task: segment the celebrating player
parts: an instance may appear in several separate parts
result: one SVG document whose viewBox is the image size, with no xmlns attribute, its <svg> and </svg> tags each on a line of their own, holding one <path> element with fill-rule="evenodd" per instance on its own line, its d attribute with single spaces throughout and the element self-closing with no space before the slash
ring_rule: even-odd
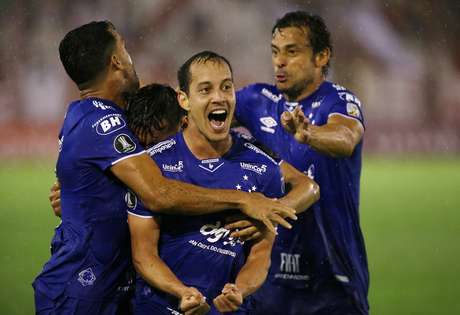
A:
<svg viewBox="0 0 460 315">
<path fill-rule="evenodd" d="M 135 314 L 169 314 L 182 311 L 188 314 L 205 312 L 210 308 L 206 302 L 213 303 L 211 313 L 236 311 L 240 314 L 248 314 L 248 305 L 242 305 L 244 299 L 258 288 L 266 278 L 274 234 L 266 233 L 254 243 L 244 243 L 230 236 L 230 231 L 223 227 L 230 213 L 215 214 L 189 218 L 180 216 L 160 215 L 153 216 L 151 212 L 145 210 L 140 203 L 133 203 L 129 216 L 134 264 L 142 277 L 137 281 Z M 230 135 L 229 130 L 235 104 L 235 95 L 231 67 L 226 59 L 212 52 L 205 51 L 190 58 L 178 72 L 181 92 L 179 98 L 181 106 L 189 112 L 189 123 L 185 131 L 152 147 L 148 151 L 167 177 L 214 188 L 228 188 L 252 192 L 259 191 L 270 197 L 281 197 L 284 184 L 281 179 L 279 167 L 275 161 L 252 143 L 234 134 Z M 158 129 L 176 130 L 179 119 L 172 96 L 174 91 L 156 84 L 141 89 L 130 103 L 129 113 L 130 125 L 139 135 L 158 134 Z M 159 99 L 164 99 L 160 107 Z M 157 122 L 153 128 L 152 121 Z"/>
<path fill-rule="evenodd" d="M 126 204 L 131 205 L 124 184 L 137 194 L 147 208 L 163 213 L 199 215 L 235 208 L 273 228 L 273 221 L 289 227 L 283 216 L 295 218 L 294 210 L 277 201 L 271 200 L 258 193 L 247 194 L 240 191 L 219 189 L 211 190 L 165 178 L 150 157 L 145 152 L 126 124 L 123 110 L 126 106 L 125 97 L 138 89 L 139 83 L 131 58 L 125 48 L 123 39 L 110 22 L 92 22 L 70 31 L 60 43 L 59 50 L 62 63 L 69 76 L 77 85 L 80 91 L 81 99 L 70 104 L 59 137 L 59 154 L 56 170 L 61 186 L 62 224 L 56 230 L 52 243 L 52 256 L 34 282 L 36 314 L 120 314 L 127 288 L 126 273 L 130 264 L 129 243 L 129 233 L 126 221 Z"/>
<path fill-rule="evenodd" d="M 258 310 L 254 314 L 368 314 L 368 271 L 365 247 L 359 223 L 359 199 L 362 141 L 364 126 L 361 104 L 357 97 L 342 86 L 325 80 L 332 52 L 329 32 L 321 17 L 303 12 L 290 12 L 277 21 L 272 30 L 272 61 L 275 73 L 275 86 L 267 84 L 252 84 L 237 92 L 236 119 L 247 128 L 256 139 L 274 151 L 282 158 L 315 180 L 321 188 L 321 197 L 311 210 L 301 215 L 290 231 L 280 227 L 273 251 L 271 267 L 267 281 L 256 294 Z"/>
</svg>

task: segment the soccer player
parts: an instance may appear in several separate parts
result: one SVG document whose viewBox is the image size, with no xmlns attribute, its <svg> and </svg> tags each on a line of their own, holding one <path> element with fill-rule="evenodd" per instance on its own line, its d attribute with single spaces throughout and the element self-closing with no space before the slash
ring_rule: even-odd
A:
<svg viewBox="0 0 460 315">
<path fill-rule="evenodd" d="M 271 267 L 266 283 L 255 295 L 258 309 L 254 314 L 368 314 L 368 270 L 365 246 L 359 223 L 359 199 L 361 164 L 362 139 L 364 131 L 364 120 L 360 101 L 353 93 L 341 86 L 326 80 L 332 51 L 329 31 L 321 17 L 304 12 L 290 12 L 277 21 L 272 30 L 271 50 L 276 84 L 254 84 L 237 91 L 236 119 L 249 130 L 256 139 L 274 151 L 283 159 L 314 179 L 321 188 L 321 199 L 308 211 L 300 215 L 290 232 L 280 226 L 273 250 Z"/>
<path fill-rule="evenodd" d="M 273 228 L 273 221 L 289 227 L 283 216 L 295 218 L 294 210 L 278 201 L 270 200 L 260 194 L 221 189 L 211 190 L 165 178 L 127 126 L 124 114 L 126 96 L 138 90 L 139 82 L 131 59 L 125 48 L 123 39 L 110 22 L 105 21 L 86 24 L 67 33 L 59 47 L 60 58 L 68 75 L 77 84 L 82 98 L 70 104 L 59 137 L 59 154 L 56 170 L 61 187 L 62 224 L 57 228 L 52 242 L 51 257 L 34 281 L 36 314 L 114 314 L 122 312 L 121 307 L 129 284 L 126 275 L 130 265 L 129 234 L 127 223 L 126 205 L 130 205 L 132 201 L 126 193 L 125 184 L 139 197 L 147 208 L 163 213 L 199 215 L 235 208 Z"/>
<path fill-rule="evenodd" d="M 232 238 L 223 225 L 230 215 L 226 213 L 187 218 L 180 216 L 160 215 L 154 216 L 139 203 L 134 203 L 129 210 L 129 221 L 135 266 L 143 278 L 137 281 L 135 314 L 160 314 L 206 312 L 209 307 L 205 300 L 215 303 L 210 313 L 235 311 L 240 307 L 245 297 L 257 289 L 265 278 L 269 263 L 273 234 L 267 233 L 251 244 Z M 235 97 L 231 67 L 226 59 L 212 52 L 205 51 L 190 58 L 181 68 L 178 73 L 181 91 L 180 96 L 181 105 L 189 112 L 189 126 L 181 133 L 148 149 L 165 176 L 210 187 L 233 188 L 238 190 L 259 191 L 270 197 L 280 197 L 284 186 L 277 163 L 249 141 L 229 132 L 230 124 L 235 104 Z M 181 115 L 174 91 L 169 87 L 153 84 L 140 89 L 130 101 L 128 116 L 129 125 L 147 145 L 170 132 L 178 129 Z M 248 310 L 246 305 L 239 310 L 239 314 L 246 314 Z M 311 191 L 309 204 L 313 203 L 315 194 Z M 312 183 L 305 176 L 299 175 L 305 178 L 307 187 Z"/>
</svg>

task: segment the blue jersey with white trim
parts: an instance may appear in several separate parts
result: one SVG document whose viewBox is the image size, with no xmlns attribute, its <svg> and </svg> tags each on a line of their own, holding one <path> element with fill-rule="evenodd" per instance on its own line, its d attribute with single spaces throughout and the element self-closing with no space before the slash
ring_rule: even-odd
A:
<svg viewBox="0 0 460 315">
<path fill-rule="evenodd" d="M 342 115 L 356 120 L 364 125 L 361 103 L 355 95 L 341 86 L 324 81 L 314 93 L 297 103 L 287 102 L 276 86 L 265 84 L 254 84 L 237 91 L 237 105 L 235 115 L 238 121 L 244 125 L 258 141 L 269 147 L 283 159 L 312 178 L 319 184 L 321 191 L 320 200 L 307 212 L 299 216 L 299 220 L 294 223 L 293 230 L 288 231 L 280 226 L 273 253 L 269 281 L 292 288 L 314 287 L 333 276 L 347 287 L 363 307 L 367 309 L 368 269 L 364 242 L 359 223 L 359 200 L 362 140 L 356 147 L 350 158 L 332 158 L 313 150 L 310 146 L 297 143 L 293 136 L 284 130 L 279 119 L 283 111 L 292 111 L 297 106 L 301 106 L 303 112 L 313 125 L 325 125 L 330 115 Z"/>
<path fill-rule="evenodd" d="M 196 287 L 207 299 L 208 303 L 218 296 L 226 283 L 235 281 L 236 276 L 244 263 L 249 249 L 249 244 L 230 237 L 230 231 L 224 228 L 226 219 L 237 211 L 230 210 L 220 213 L 198 216 L 185 216 L 157 214 L 161 219 L 160 224 L 159 255 L 175 275 L 186 285 Z M 199 160 L 189 151 L 181 132 L 172 138 L 156 145 L 148 150 L 151 155 L 166 177 L 208 188 L 232 189 L 250 192 L 259 192 L 268 197 L 277 198 L 282 196 L 284 187 L 278 163 L 256 146 L 239 135 L 233 134 L 233 143 L 231 149 L 221 158 Z M 159 305 L 166 311 L 170 308 L 177 311 L 178 299 L 151 287 L 140 277 L 136 283 L 136 299 Z M 144 209 L 142 203 L 138 202 L 128 210 L 130 214 L 150 219 L 153 213 Z"/>
<path fill-rule="evenodd" d="M 69 296 L 94 300 L 111 298 L 124 289 L 126 273 L 130 265 L 129 231 L 127 226 L 126 203 L 125 199 L 127 192 L 125 186 L 110 173 L 110 167 L 119 161 L 145 152 L 127 126 L 123 111 L 116 104 L 102 99 L 91 98 L 77 101 L 70 104 L 59 136 L 59 155 L 56 168 L 56 173 L 61 185 L 61 193 L 62 223 L 56 230 L 52 243 L 52 255 L 33 284 L 36 289 L 53 299 L 64 293 Z"/>
</svg>

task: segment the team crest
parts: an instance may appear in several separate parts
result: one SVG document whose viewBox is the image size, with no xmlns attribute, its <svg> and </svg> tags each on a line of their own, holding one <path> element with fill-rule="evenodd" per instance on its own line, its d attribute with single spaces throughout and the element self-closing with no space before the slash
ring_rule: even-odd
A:
<svg viewBox="0 0 460 315">
<path fill-rule="evenodd" d="M 359 118 L 360 117 L 360 113 L 357 105 L 353 103 L 347 103 L 346 110 L 347 108 L 347 113 L 351 116 Z"/>
<path fill-rule="evenodd" d="M 117 152 L 122 153 L 128 153 L 132 152 L 136 149 L 136 145 L 134 142 L 128 135 L 124 134 L 120 134 L 115 138 L 114 143 L 114 147 Z"/>
<path fill-rule="evenodd" d="M 79 276 L 77 280 L 81 283 L 82 286 L 89 286 L 93 285 L 96 279 L 96 277 L 91 268 L 87 268 L 79 273 L 78 276 Z"/>
</svg>

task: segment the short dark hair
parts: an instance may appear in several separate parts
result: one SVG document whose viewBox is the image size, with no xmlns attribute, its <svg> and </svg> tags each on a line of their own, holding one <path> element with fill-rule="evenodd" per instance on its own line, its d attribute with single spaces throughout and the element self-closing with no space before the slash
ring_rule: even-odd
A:
<svg viewBox="0 0 460 315">
<path fill-rule="evenodd" d="M 110 21 L 94 21 L 72 30 L 66 34 L 60 43 L 59 48 L 60 59 L 69 77 L 80 87 L 93 81 L 98 75 L 104 71 L 110 59 L 110 56 L 114 49 L 116 43 L 116 39 L 113 33 L 116 29 Z"/>
<path fill-rule="evenodd" d="M 160 84 L 151 84 L 141 88 L 134 94 L 130 98 L 128 102 L 128 109 L 126 113 L 129 127 L 137 134 L 151 134 L 155 131 L 158 131 L 178 125 L 186 114 L 185 110 L 181 108 L 177 100 L 177 94 L 175 90 L 169 86 Z M 163 125 L 165 120 L 168 126 Z"/>
<path fill-rule="evenodd" d="M 210 61 L 227 64 L 233 77 L 233 71 L 230 62 L 224 57 L 214 52 L 210 51 L 203 51 L 194 55 L 187 60 L 179 69 L 177 75 L 180 90 L 184 91 L 185 93 L 189 93 L 189 87 L 191 79 L 191 75 L 190 70 L 191 65 L 195 63 L 205 63 Z"/>
<path fill-rule="evenodd" d="M 330 33 L 323 19 L 319 15 L 315 15 L 304 11 L 293 11 L 285 14 L 282 18 L 278 19 L 272 29 L 272 36 L 277 30 L 289 27 L 305 28 L 309 31 L 309 35 L 308 39 L 314 54 L 318 54 L 328 48 L 330 51 L 332 57 L 333 48 Z M 327 75 L 330 65 L 329 61 L 328 64 L 323 67 L 322 71 L 324 75 Z"/>
</svg>

